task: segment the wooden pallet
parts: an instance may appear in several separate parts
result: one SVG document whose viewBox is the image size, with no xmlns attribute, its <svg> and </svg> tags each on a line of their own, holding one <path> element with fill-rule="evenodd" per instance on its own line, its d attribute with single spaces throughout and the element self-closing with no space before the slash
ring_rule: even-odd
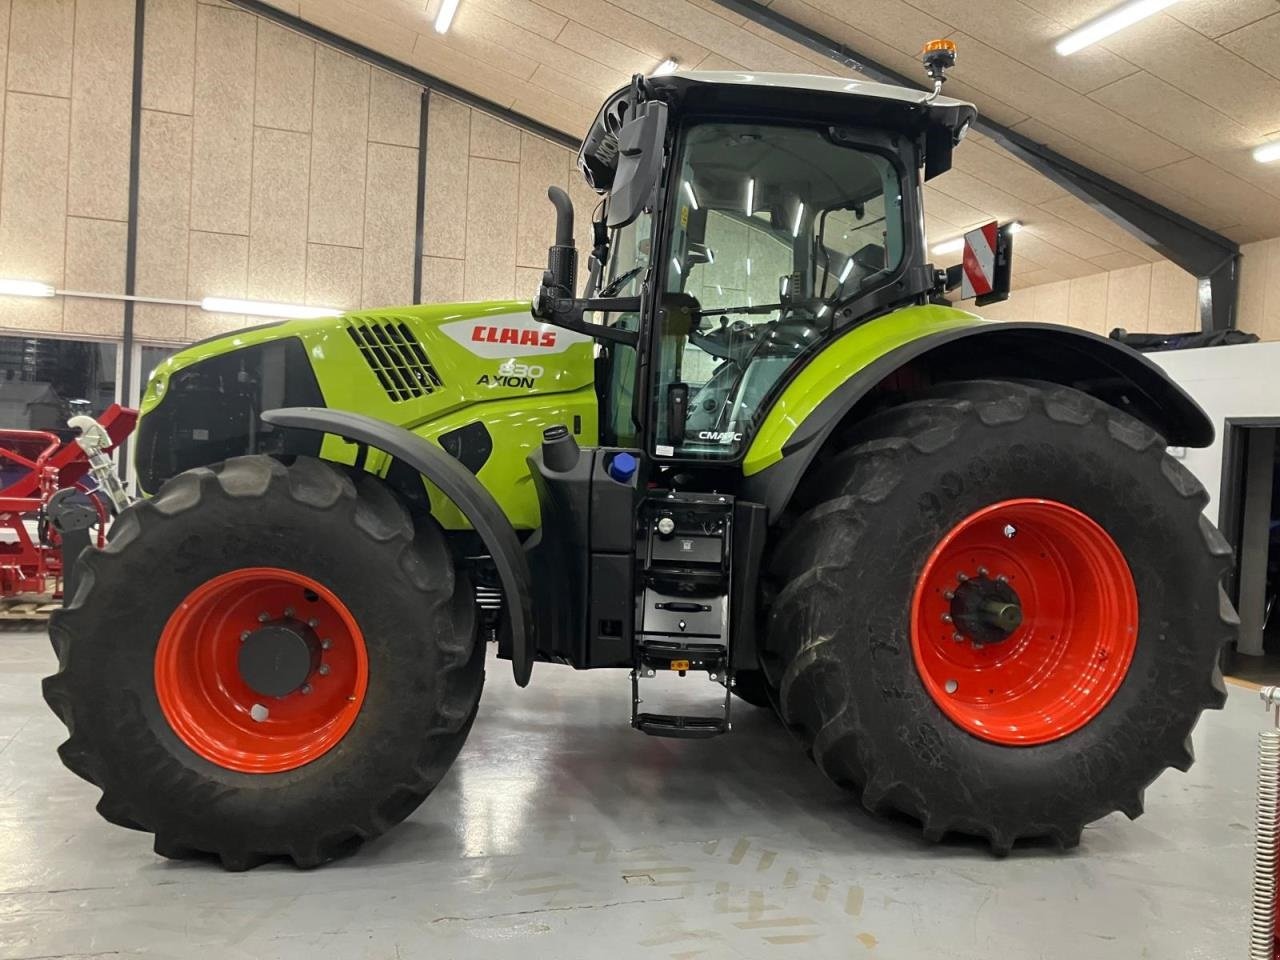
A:
<svg viewBox="0 0 1280 960">
<path fill-rule="evenodd" d="M 30 622 L 47 621 L 53 611 L 60 609 L 61 604 L 47 597 L 17 597 L 0 599 L 0 622 Z"/>
</svg>

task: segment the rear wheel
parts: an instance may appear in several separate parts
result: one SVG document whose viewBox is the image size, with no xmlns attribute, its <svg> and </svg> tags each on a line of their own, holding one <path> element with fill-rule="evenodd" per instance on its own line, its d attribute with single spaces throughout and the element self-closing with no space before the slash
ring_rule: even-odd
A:
<svg viewBox="0 0 1280 960">
<path fill-rule="evenodd" d="M 114 823 L 154 833 L 156 851 L 169 857 L 212 853 L 229 869 L 242 869 L 279 855 L 307 868 L 335 858 L 408 816 L 437 784 L 460 749 L 475 716 L 483 679 L 484 646 L 476 641 L 474 608 L 466 582 L 456 576 L 442 533 L 429 519 L 415 524 L 400 501 L 373 477 L 352 478 L 323 462 L 302 458 L 288 466 L 266 457 L 245 457 L 176 477 L 155 498 L 123 513 L 106 550 L 85 552 L 77 596 L 50 624 L 60 671 L 45 681 L 45 697 L 71 733 L 59 752 L 69 769 L 103 789 L 99 812 Z"/>
<path fill-rule="evenodd" d="M 808 507 L 776 549 L 772 573 L 780 592 L 770 614 L 768 669 L 783 713 L 827 776 L 858 791 L 871 810 L 897 810 L 918 819 L 931 840 L 952 831 L 982 835 L 1001 853 L 1022 837 L 1047 836 L 1068 847 L 1078 842 L 1082 826 L 1115 810 L 1138 816 L 1144 788 L 1169 765 L 1185 770 L 1192 761 L 1189 734 L 1203 708 L 1221 706 L 1225 695 L 1217 668 L 1218 651 L 1234 636 L 1235 616 L 1219 586 L 1230 550 L 1202 514 L 1205 492 L 1150 429 L 1112 408 L 1067 388 L 982 382 L 945 386 L 938 395 L 881 413 L 861 426 L 850 447 L 813 472 L 799 495 Z"/>
</svg>

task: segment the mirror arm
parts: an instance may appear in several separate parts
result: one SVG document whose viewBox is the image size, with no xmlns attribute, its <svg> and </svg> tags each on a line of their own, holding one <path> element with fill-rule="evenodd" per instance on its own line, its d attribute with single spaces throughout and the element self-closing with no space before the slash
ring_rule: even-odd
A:
<svg viewBox="0 0 1280 960">
<path fill-rule="evenodd" d="M 624 297 L 620 298 L 562 298 L 537 301 L 534 306 L 534 315 L 547 322 L 598 340 L 603 340 L 635 346 L 638 340 L 638 332 L 586 322 L 583 318 L 584 314 L 591 311 L 612 312 L 629 312 L 641 310 L 641 297 Z"/>
</svg>

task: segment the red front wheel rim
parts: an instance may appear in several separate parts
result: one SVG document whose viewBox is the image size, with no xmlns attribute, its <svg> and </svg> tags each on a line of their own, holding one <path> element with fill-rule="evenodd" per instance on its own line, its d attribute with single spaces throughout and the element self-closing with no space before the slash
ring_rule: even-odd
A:
<svg viewBox="0 0 1280 960">
<path fill-rule="evenodd" d="M 254 566 L 219 575 L 193 590 L 178 606 L 163 628 L 155 656 L 154 679 L 159 705 L 170 726 L 189 748 L 206 760 L 232 771 L 262 774 L 288 771 L 312 762 L 333 748 L 350 731 L 363 704 L 368 682 L 368 660 L 363 634 L 349 610 L 329 589 L 308 576 L 278 568 Z M 255 631 L 274 629 L 308 654 L 295 688 L 270 695 L 252 687 L 243 672 L 242 644 L 257 641 Z"/>
<path fill-rule="evenodd" d="M 1083 512 L 1057 501 L 1015 498 L 976 511 L 953 527 L 931 552 L 917 582 L 911 613 L 912 650 L 918 674 L 932 699 L 953 722 L 978 738 L 1002 745 L 1036 745 L 1060 739 L 1088 724 L 1112 699 L 1127 674 L 1136 647 L 1139 611 L 1135 583 L 1120 548 L 1103 528 Z"/>
</svg>

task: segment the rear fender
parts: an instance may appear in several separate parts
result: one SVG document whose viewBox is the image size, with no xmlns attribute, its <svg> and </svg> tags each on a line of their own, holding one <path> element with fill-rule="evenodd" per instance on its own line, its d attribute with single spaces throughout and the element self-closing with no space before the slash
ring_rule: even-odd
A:
<svg viewBox="0 0 1280 960">
<path fill-rule="evenodd" d="M 465 466 L 437 446 L 403 428 L 364 415 L 326 408 L 300 407 L 268 411 L 262 415 L 263 420 L 277 426 L 318 431 L 377 449 L 410 466 L 437 488 L 466 517 L 492 557 L 504 595 L 505 627 L 510 633 L 513 672 L 518 685 L 527 686 L 531 675 L 534 635 L 531 578 L 525 554 L 517 534 L 495 499 Z"/>
<path fill-rule="evenodd" d="M 844 377 L 829 376 L 804 388 L 799 375 L 774 403 L 790 413 L 780 420 L 771 409 L 764 426 L 773 420 L 776 428 L 759 432 L 745 460 L 745 496 L 769 506 L 770 521 L 776 520 L 787 505 L 802 476 L 835 429 L 849 417 L 871 411 L 857 409 L 881 384 L 907 370 L 931 383 L 977 379 L 1036 380 L 1068 386 L 1099 398 L 1151 426 L 1171 445 L 1203 447 L 1214 442 L 1214 425 L 1197 403 L 1159 367 L 1139 353 L 1119 343 L 1076 328 L 1036 323 L 985 322 L 959 311 L 947 311 L 947 321 L 870 359 L 864 354 L 850 360 Z M 893 322 L 892 314 L 871 323 Z M 825 350 L 839 350 L 840 339 Z"/>
</svg>

